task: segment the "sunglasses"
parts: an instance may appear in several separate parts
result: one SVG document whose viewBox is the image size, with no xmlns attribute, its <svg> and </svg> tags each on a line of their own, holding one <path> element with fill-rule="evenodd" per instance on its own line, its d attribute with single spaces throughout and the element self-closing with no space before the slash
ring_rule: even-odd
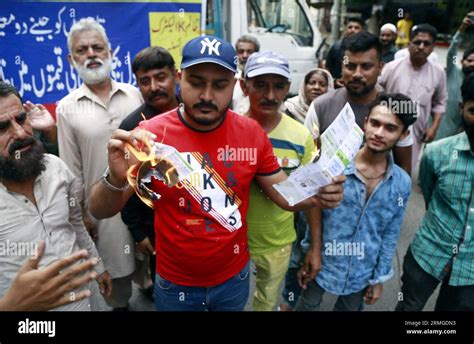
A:
<svg viewBox="0 0 474 344">
<path fill-rule="evenodd" d="M 433 42 L 425 40 L 416 40 L 411 42 L 416 46 L 420 46 L 422 44 L 426 47 L 430 46 L 434 43 Z"/>
</svg>

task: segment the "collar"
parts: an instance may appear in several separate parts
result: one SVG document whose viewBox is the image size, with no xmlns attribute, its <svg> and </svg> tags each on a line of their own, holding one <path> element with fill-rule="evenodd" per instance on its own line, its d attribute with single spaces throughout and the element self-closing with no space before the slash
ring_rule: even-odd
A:
<svg viewBox="0 0 474 344">
<path fill-rule="evenodd" d="M 462 151 L 471 151 L 471 149 L 468 137 L 466 132 L 464 130 L 462 133 L 458 134 L 458 137 L 456 138 L 456 142 L 454 146 L 454 149 Z"/>
<path fill-rule="evenodd" d="M 33 186 L 34 184 L 34 187 L 44 179 L 44 177 L 47 167 L 47 165 L 45 165 L 45 170 L 44 170 L 36 177 Z M 0 190 L 3 190 L 4 192 L 11 193 L 1 181 L 0 182 Z"/>
<path fill-rule="evenodd" d="M 75 101 L 77 101 L 84 97 L 93 100 L 97 99 L 97 97 L 85 83 L 83 83 L 77 90 Z M 111 81 L 111 87 L 110 98 L 116 93 L 120 91 L 125 93 L 126 91 L 123 84 L 119 83 L 112 79 L 110 79 Z"/>
<path fill-rule="evenodd" d="M 394 161 L 393 156 L 391 153 L 387 153 L 386 156 L 388 160 L 387 171 L 383 180 L 384 181 L 386 181 L 393 176 L 394 170 Z M 354 175 L 360 179 L 356 173 L 357 171 L 355 167 L 355 159 L 351 161 L 351 162 L 346 168 L 344 173 L 346 174 L 344 175 Z"/>
<path fill-rule="evenodd" d="M 395 46 L 393 43 L 389 48 L 385 54 L 382 55 L 385 56 L 392 53 L 396 53 L 398 50 Z"/>
<path fill-rule="evenodd" d="M 428 59 L 427 60 L 419 69 L 415 69 L 410 58 L 410 57 L 409 53 L 407 57 L 406 56 L 406 61 L 408 65 L 409 65 L 412 71 L 416 72 L 420 72 L 425 69 L 430 67 L 429 66 L 433 63 Z"/>
<path fill-rule="evenodd" d="M 147 120 L 152 118 L 157 115 L 163 113 L 158 111 L 146 103 L 145 102 L 142 106 L 142 107 L 141 111 Z M 140 116 L 142 115 L 138 114 L 140 118 L 142 117 Z"/>
</svg>

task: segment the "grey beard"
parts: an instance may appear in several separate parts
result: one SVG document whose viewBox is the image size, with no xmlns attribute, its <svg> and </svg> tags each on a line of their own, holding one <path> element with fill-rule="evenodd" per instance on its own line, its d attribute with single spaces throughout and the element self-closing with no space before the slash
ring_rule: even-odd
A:
<svg viewBox="0 0 474 344">
<path fill-rule="evenodd" d="M 108 59 L 102 62 L 104 64 L 99 67 L 94 69 L 90 69 L 83 65 L 78 65 L 74 60 L 73 62 L 74 66 L 77 71 L 79 75 L 83 80 L 85 84 L 90 84 L 92 85 L 100 83 L 106 80 L 109 76 L 112 68 L 111 59 Z"/>
</svg>

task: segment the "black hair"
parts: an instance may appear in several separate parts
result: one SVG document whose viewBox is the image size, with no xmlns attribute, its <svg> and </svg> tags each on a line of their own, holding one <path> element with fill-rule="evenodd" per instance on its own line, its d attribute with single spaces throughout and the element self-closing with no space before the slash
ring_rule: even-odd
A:
<svg viewBox="0 0 474 344">
<path fill-rule="evenodd" d="M 380 62 L 381 60 L 382 50 L 382 46 L 378 36 L 366 31 L 362 31 L 346 39 L 344 42 L 345 51 L 349 51 L 353 53 L 361 52 L 365 52 L 371 49 L 376 49 L 377 53 L 377 57 Z"/>
<path fill-rule="evenodd" d="M 329 83 L 329 79 L 328 74 L 320 70 L 313 70 L 305 76 L 304 80 L 304 84 L 306 85 L 310 82 L 309 81 L 314 74 L 316 74 L 320 75 L 324 77 L 327 83 Z"/>
<path fill-rule="evenodd" d="M 474 54 L 474 47 L 473 47 L 469 49 L 466 49 L 463 54 L 463 58 L 462 58 L 463 60 L 468 58 L 468 56 L 471 56 L 469 55 Z"/>
<path fill-rule="evenodd" d="M 461 86 L 461 93 L 464 104 L 465 103 L 469 101 L 474 101 L 474 72 L 466 76 Z"/>
<path fill-rule="evenodd" d="M 400 119 L 404 127 L 403 131 L 404 131 L 417 120 L 417 110 L 415 102 L 412 101 L 410 97 L 399 93 L 390 94 L 386 93 L 380 93 L 374 101 L 370 104 L 369 109 L 369 115 L 374 107 L 379 105 L 387 107 L 394 114 Z"/>
<path fill-rule="evenodd" d="M 153 69 L 161 69 L 165 67 L 169 67 L 173 72 L 175 68 L 175 62 L 169 51 L 161 47 L 156 46 L 152 47 L 148 47 L 138 52 L 133 61 L 132 66 L 132 70 L 134 74 L 139 70 L 147 71 Z"/>
<path fill-rule="evenodd" d="M 433 44 L 436 40 L 437 36 L 437 32 L 436 28 L 428 24 L 421 24 L 414 26 L 412 30 L 411 31 L 411 39 L 412 39 L 419 33 L 427 33 L 431 35 L 433 39 Z"/>
<path fill-rule="evenodd" d="M 22 98 L 21 96 L 15 87 L 8 83 L 4 81 L 0 81 L 0 97 L 6 97 L 11 94 L 12 94 L 18 97 L 22 103 Z"/>
<path fill-rule="evenodd" d="M 363 19 L 360 17 L 348 17 L 346 21 L 347 24 L 346 25 L 350 22 L 356 22 L 360 24 L 363 29 L 365 27 L 365 23 Z"/>
</svg>

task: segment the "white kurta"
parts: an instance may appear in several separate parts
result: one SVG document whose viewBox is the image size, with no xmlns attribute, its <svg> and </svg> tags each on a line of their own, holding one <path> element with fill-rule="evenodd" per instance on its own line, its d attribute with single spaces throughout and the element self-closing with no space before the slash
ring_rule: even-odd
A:
<svg viewBox="0 0 474 344">
<path fill-rule="evenodd" d="M 36 179 L 34 185 L 34 193 L 36 205 L 22 194 L 11 192 L 0 182 L 0 264 L 2 271 L 0 279 L 0 296 L 4 295 L 11 286 L 27 256 L 36 254 L 37 245 L 39 241 L 45 241 L 45 250 L 39 264 L 41 268 L 82 249 L 87 249 L 90 257 L 99 257 L 95 246 L 86 230 L 82 221 L 80 205 L 76 200 L 80 187 L 78 181 L 60 159 L 53 155 L 45 154 L 44 161 L 45 169 Z M 90 311 L 89 297 L 82 300 L 59 307 L 53 310 L 72 311 Z M 105 270 L 103 265 L 100 261 L 94 269 L 98 274 L 102 274 Z M 87 287 L 82 287 L 74 291 L 78 293 Z"/>
<path fill-rule="evenodd" d="M 82 183 L 83 187 L 82 199 L 87 207 L 87 197 L 92 187 L 101 177 L 107 165 L 107 143 L 115 129 L 117 129 L 124 118 L 143 103 L 142 97 L 137 89 L 131 85 L 112 81 L 112 89 L 110 93 L 109 104 L 105 104 L 84 84 L 64 98 L 59 103 L 57 109 L 58 140 L 60 156 Z M 113 217 L 97 222 L 98 233 L 97 248 L 106 268 L 114 279 L 130 275 L 135 270 L 134 249 L 135 243 L 128 229 L 121 219 L 120 213 Z"/>
<path fill-rule="evenodd" d="M 395 60 L 385 65 L 381 76 L 378 81 L 379 85 L 387 92 L 392 93 L 401 93 L 410 97 L 417 105 L 418 117 L 412 128 L 413 130 L 414 143 L 412 149 L 412 169 L 416 171 L 421 152 L 423 145 L 423 136 L 424 132 L 430 125 L 430 119 L 433 112 L 441 114 L 445 112 L 447 100 L 446 74 L 443 68 L 440 64 L 427 61 L 420 69 L 414 69 L 409 56 L 399 60 Z"/>
</svg>

